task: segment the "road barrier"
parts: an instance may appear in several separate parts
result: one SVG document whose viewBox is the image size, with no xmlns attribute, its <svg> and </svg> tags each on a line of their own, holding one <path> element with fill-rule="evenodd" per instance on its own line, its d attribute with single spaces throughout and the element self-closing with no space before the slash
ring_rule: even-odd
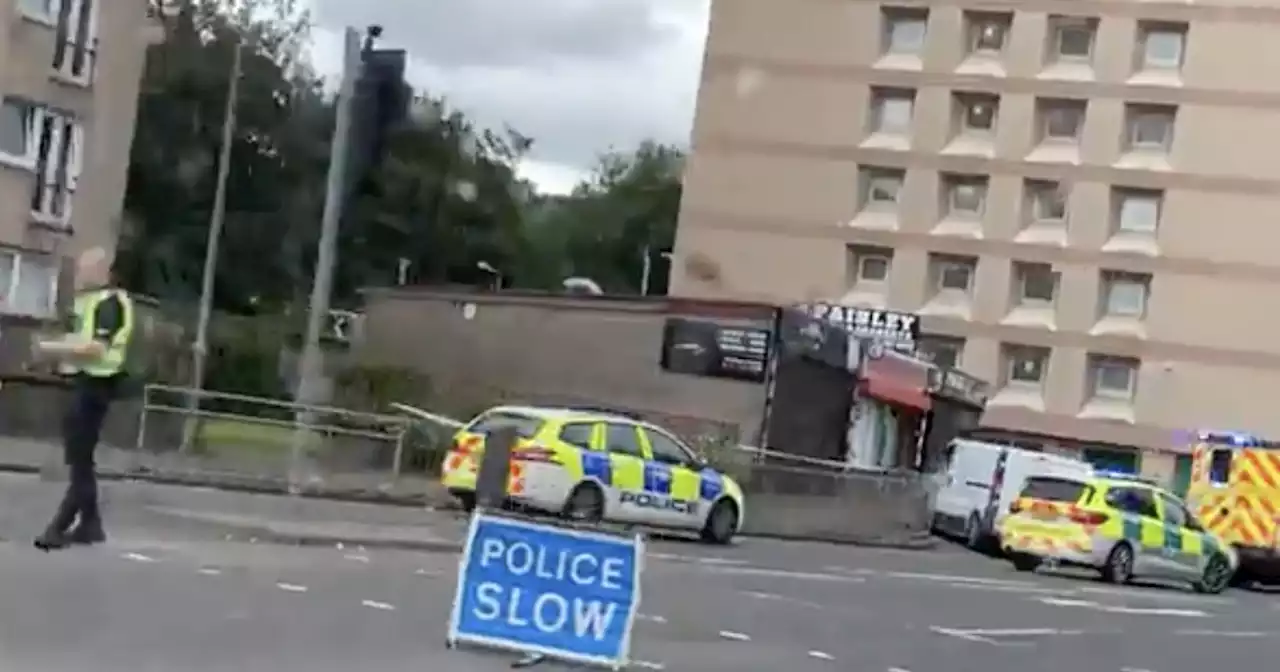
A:
<svg viewBox="0 0 1280 672">
<path fill-rule="evenodd" d="M 236 473 L 254 477 L 291 479 L 297 475 L 313 482 L 335 474 L 379 474 L 394 478 L 400 476 L 405 464 L 405 438 L 412 422 L 401 415 L 363 412 L 325 406 L 309 406 L 279 400 L 165 385 L 149 385 L 143 390 L 135 446 L 137 456 L 161 454 L 186 464 L 193 469 L 208 472 Z M 303 441 L 302 464 L 294 464 L 294 440 Z M 179 454 L 175 455 L 187 431 L 195 440 Z M 304 417 L 314 418 L 313 422 L 299 424 Z M 305 433 L 299 438 L 294 434 L 301 429 Z"/>
<path fill-rule="evenodd" d="M 748 495 L 743 534 L 769 537 L 854 543 L 907 544 L 929 534 L 931 482 L 927 476 L 913 471 L 866 470 L 853 467 L 844 462 L 819 459 L 744 445 L 728 445 L 709 450 L 707 457 L 711 465 L 736 479 Z M 423 422 L 434 423 L 444 431 L 453 432 L 465 424 L 457 420 L 403 404 L 395 404 L 393 408 Z"/>
</svg>

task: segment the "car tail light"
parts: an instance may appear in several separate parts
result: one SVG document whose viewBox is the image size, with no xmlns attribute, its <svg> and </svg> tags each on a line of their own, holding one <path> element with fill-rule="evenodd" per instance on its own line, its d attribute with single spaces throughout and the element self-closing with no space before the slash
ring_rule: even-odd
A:
<svg viewBox="0 0 1280 672">
<path fill-rule="evenodd" d="M 557 463 L 559 462 L 553 450 L 538 446 L 532 446 L 530 447 L 523 447 L 518 449 L 512 453 L 511 459 L 516 461 L 546 463 Z"/>
<path fill-rule="evenodd" d="M 1108 519 L 1107 514 L 1098 512 L 1084 511 L 1074 509 L 1069 512 L 1069 517 L 1071 521 L 1079 524 L 1095 526 L 1105 523 Z"/>
</svg>

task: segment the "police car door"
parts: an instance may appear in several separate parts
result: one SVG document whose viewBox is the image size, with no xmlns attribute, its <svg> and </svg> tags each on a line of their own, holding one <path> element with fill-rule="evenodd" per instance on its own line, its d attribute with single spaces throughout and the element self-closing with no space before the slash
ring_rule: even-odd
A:
<svg viewBox="0 0 1280 672">
<path fill-rule="evenodd" d="M 648 445 L 650 458 L 646 465 L 646 490 L 664 499 L 664 524 L 676 527 L 701 529 L 710 502 L 700 503 L 701 473 L 701 464 L 689 450 L 672 437 L 654 428 L 644 427 L 641 431 Z"/>
<path fill-rule="evenodd" d="M 1164 524 L 1166 558 L 1170 563 L 1170 569 L 1178 573 L 1177 578 L 1195 581 L 1201 577 L 1201 559 L 1206 556 L 1202 551 L 1199 533 L 1188 529 L 1190 517 L 1182 502 L 1164 493 L 1160 493 L 1161 511 Z"/>
<path fill-rule="evenodd" d="M 1135 573 L 1141 575 L 1166 577 L 1178 575 L 1171 567 L 1171 562 L 1165 550 L 1165 537 L 1164 524 L 1160 514 L 1156 496 L 1150 488 L 1131 486 L 1112 486 L 1106 496 L 1106 503 L 1122 514 L 1123 538 L 1131 544 L 1135 552 Z"/>
<path fill-rule="evenodd" d="M 645 496 L 644 488 L 646 479 L 645 468 L 645 453 L 637 427 L 629 424 L 611 422 L 604 425 L 604 447 L 609 455 L 611 471 L 611 486 L 607 495 L 610 518 L 630 522 L 655 522 L 656 509 Z"/>
</svg>

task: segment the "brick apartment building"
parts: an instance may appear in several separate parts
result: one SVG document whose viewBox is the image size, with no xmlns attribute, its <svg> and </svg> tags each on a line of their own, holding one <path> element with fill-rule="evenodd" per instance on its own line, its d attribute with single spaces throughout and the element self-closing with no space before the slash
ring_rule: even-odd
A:
<svg viewBox="0 0 1280 672">
<path fill-rule="evenodd" d="M 1143 471 L 1171 478 L 1188 467 L 1174 449 L 1180 432 L 1204 426 L 1280 436 L 1280 415 L 1271 396 L 1280 385 L 1280 252 L 1280 81 L 1268 68 L 1280 60 L 1280 4 L 1226 0 L 1190 3 L 1153 0 L 1028 0 L 1024 2 L 828 0 L 714 0 L 671 280 L 672 293 L 696 297 L 829 302 L 912 311 L 921 314 L 926 350 L 996 384 L 986 425 L 1044 437 L 1067 450 L 1114 450 L 1118 460 L 1143 453 Z"/>
<path fill-rule="evenodd" d="M 140 84 L 147 45 L 163 36 L 163 26 L 154 18 L 147 0 L 0 0 L 0 318 L 43 318 L 53 317 L 62 260 L 94 245 L 115 249 L 124 194 Z"/>
</svg>

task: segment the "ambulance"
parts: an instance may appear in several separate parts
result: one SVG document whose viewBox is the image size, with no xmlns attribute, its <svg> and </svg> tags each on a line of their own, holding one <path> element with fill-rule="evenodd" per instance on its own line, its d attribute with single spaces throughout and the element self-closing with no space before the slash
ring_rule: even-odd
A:
<svg viewBox="0 0 1280 672">
<path fill-rule="evenodd" d="M 1239 557 L 1239 569 L 1236 574 L 1236 583 L 1280 584 L 1280 443 L 1237 432 L 1210 431 L 1198 433 L 1192 446 L 1191 479 L 1186 500 L 1190 509 L 1206 528 L 1234 547 Z"/>
</svg>

